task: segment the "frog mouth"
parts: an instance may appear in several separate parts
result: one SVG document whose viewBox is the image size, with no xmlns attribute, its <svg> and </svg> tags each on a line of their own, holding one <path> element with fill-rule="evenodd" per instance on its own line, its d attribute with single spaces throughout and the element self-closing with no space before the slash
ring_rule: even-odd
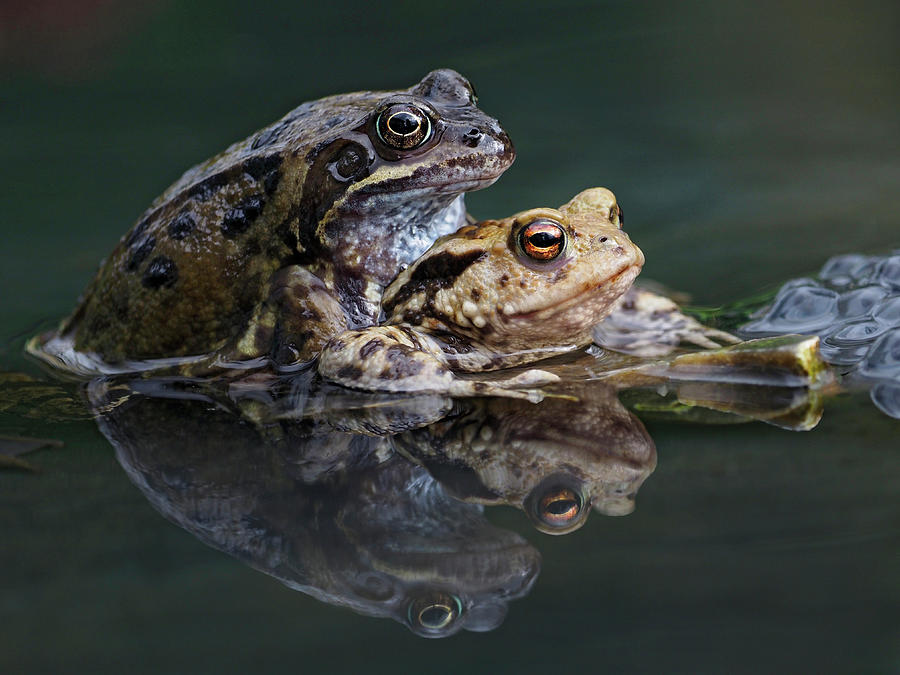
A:
<svg viewBox="0 0 900 675">
<path fill-rule="evenodd" d="M 642 269 L 642 265 L 632 264 L 598 284 L 593 284 L 560 303 L 550 304 L 531 311 L 508 315 L 508 319 L 513 321 L 530 320 L 541 320 L 552 319 L 566 313 L 574 307 L 587 305 L 591 297 L 597 294 L 598 290 L 612 288 L 621 282 L 625 284 L 621 292 L 608 302 L 608 307 L 612 308 L 615 302 L 627 289 Z M 607 316 L 609 312 L 601 313 L 598 318 L 592 321 L 590 325 L 597 323 Z"/>
<path fill-rule="evenodd" d="M 450 181 L 435 183 L 429 186 L 434 189 L 443 191 L 451 187 L 454 192 L 467 192 L 487 187 L 497 181 L 502 174 L 503 170 L 491 173 L 479 178 L 474 178 L 470 177 L 456 181 Z"/>
</svg>

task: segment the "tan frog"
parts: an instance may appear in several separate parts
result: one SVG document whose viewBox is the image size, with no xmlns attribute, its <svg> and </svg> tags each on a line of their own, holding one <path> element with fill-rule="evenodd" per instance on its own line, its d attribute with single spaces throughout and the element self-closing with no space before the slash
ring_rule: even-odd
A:
<svg viewBox="0 0 900 675">
<path fill-rule="evenodd" d="M 311 359 L 327 339 L 343 330 L 375 322 L 383 288 L 404 265 L 418 258 L 437 237 L 454 231 L 466 221 L 462 193 L 491 185 L 514 160 L 514 147 L 498 123 L 476 108 L 473 87 L 455 71 L 439 69 L 409 89 L 387 92 L 362 92 L 333 96 L 300 105 L 280 120 L 191 169 L 155 200 L 104 263 L 74 312 L 57 331 L 32 340 L 28 350 L 56 366 L 83 371 L 133 370 L 148 366 L 136 362 L 174 357 L 221 366 L 230 362 L 272 358 L 280 366 Z"/>
<path fill-rule="evenodd" d="M 426 427 L 406 431 L 390 439 L 394 448 L 423 465 L 453 496 L 464 501 L 489 505 L 506 504 L 524 510 L 538 530 L 550 534 L 567 534 L 583 526 L 592 509 L 609 516 L 626 515 L 634 510 L 637 491 L 656 466 L 656 447 L 640 420 L 621 404 L 616 388 L 601 382 L 581 382 L 554 387 L 554 393 L 566 395 L 548 398 L 536 406 L 524 401 L 497 397 L 474 398 L 458 403 L 453 413 Z"/>
<path fill-rule="evenodd" d="M 452 395 L 501 395 L 534 398 L 536 393 L 522 390 L 557 379 L 541 370 L 530 370 L 506 379 L 469 379 L 457 375 L 523 365 L 590 344 L 592 327 L 611 311 L 619 297 L 630 287 L 644 262 L 643 254 L 620 228 L 619 210 L 614 196 L 608 189 L 596 188 L 584 191 L 558 209 L 536 208 L 499 221 L 490 220 L 466 227 L 437 241 L 431 249 L 399 276 L 384 292 L 383 309 L 387 317 L 384 325 L 348 331 L 327 343 L 317 365 L 322 376 L 349 387 L 390 391 L 440 392 Z"/>
</svg>

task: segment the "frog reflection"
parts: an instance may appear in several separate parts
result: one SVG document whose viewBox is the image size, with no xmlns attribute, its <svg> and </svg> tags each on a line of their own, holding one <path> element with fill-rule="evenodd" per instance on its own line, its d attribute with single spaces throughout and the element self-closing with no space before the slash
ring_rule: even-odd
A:
<svg viewBox="0 0 900 675">
<path fill-rule="evenodd" d="M 636 492 L 656 466 L 656 447 L 640 421 L 620 404 L 614 388 L 599 382 L 574 384 L 555 390 L 556 395 L 536 405 L 520 400 L 501 398 L 470 399 L 462 402 L 457 413 L 427 427 L 408 431 L 393 438 L 394 447 L 423 464 L 451 493 L 464 501 L 485 504 L 508 504 L 522 508 L 540 531 L 551 534 L 565 534 L 582 527 L 592 507 L 604 515 L 624 515 L 633 511 Z"/>
<path fill-rule="evenodd" d="M 124 385 L 95 382 L 88 392 L 102 431 L 115 448 L 120 464 L 156 509 L 202 541 L 312 597 L 368 615 L 394 618 L 425 637 L 443 637 L 462 630 L 483 631 L 495 629 L 504 619 L 509 601 L 527 594 L 539 571 L 541 555 L 519 535 L 489 525 L 480 506 L 456 500 L 422 468 L 393 453 L 384 437 L 336 432 L 339 421 L 285 420 L 252 423 L 229 410 L 230 402 L 200 393 L 163 387 L 154 397 L 134 393 L 134 388 L 147 388 L 147 380 Z"/>
</svg>

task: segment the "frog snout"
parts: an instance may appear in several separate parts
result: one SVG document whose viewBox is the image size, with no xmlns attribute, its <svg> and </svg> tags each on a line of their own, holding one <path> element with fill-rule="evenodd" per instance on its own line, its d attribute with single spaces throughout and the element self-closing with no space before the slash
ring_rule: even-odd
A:
<svg viewBox="0 0 900 675">
<path fill-rule="evenodd" d="M 478 138 L 478 145 L 484 149 L 483 152 L 494 155 L 501 159 L 505 166 L 509 166 L 514 160 L 516 156 L 516 152 L 511 140 L 504 130 L 500 128 L 498 123 L 492 120 L 491 127 L 487 129 L 483 128 L 478 129 L 474 126 L 468 131 L 471 133 L 477 129 L 481 135 Z"/>
<path fill-rule="evenodd" d="M 621 231 L 609 232 L 597 236 L 594 241 L 594 245 L 605 252 L 617 258 L 630 258 L 631 260 L 629 264 L 643 266 L 645 259 L 643 253 L 630 239 L 627 234 Z"/>
<path fill-rule="evenodd" d="M 473 127 L 463 135 L 463 142 L 468 146 L 473 148 L 477 147 L 484 135 L 482 131 L 476 127 Z"/>
</svg>

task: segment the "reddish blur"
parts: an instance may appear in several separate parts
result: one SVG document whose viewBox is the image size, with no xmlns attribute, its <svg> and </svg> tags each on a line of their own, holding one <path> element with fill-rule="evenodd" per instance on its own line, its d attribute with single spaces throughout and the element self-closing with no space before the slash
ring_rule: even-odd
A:
<svg viewBox="0 0 900 675">
<path fill-rule="evenodd" d="M 165 4 L 164 0 L 0 0 L 0 77 L 24 71 L 38 71 L 64 79 L 86 79 L 103 70 L 109 62 L 108 55 L 128 48 L 127 38 Z"/>
</svg>

